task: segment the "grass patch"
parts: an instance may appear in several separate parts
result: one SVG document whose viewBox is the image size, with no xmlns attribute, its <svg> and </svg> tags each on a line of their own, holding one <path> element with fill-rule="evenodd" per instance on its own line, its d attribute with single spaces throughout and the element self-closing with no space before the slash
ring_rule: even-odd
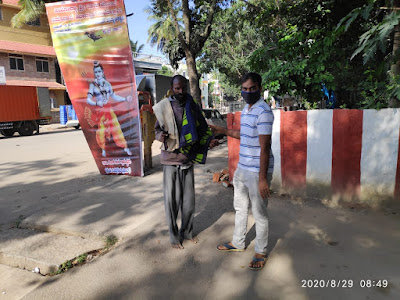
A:
<svg viewBox="0 0 400 300">
<path fill-rule="evenodd" d="M 65 272 L 74 267 L 83 265 L 86 263 L 91 261 L 96 258 L 105 254 L 111 250 L 115 245 L 118 241 L 117 237 L 113 235 L 109 235 L 111 236 L 107 236 L 104 240 L 105 244 L 104 248 L 91 251 L 88 252 L 80 255 L 70 260 L 66 261 L 62 264 L 61 264 L 56 272 L 49 274 L 48 275 L 48 276 L 52 276 L 61 274 Z"/>
<path fill-rule="evenodd" d="M 78 265 L 82 265 L 87 262 L 88 255 L 90 255 L 87 253 L 85 253 L 71 260 L 69 260 L 63 263 L 55 273 L 51 275 L 57 275 L 62 273 Z"/>
<path fill-rule="evenodd" d="M 105 242 L 106 246 L 105 246 L 107 249 L 112 247 L 113 246 L 118 242 L 118 238 L 116 236 L 112 235 L 105 237 Z"/>
<path fill-rule="evenodd" d="M 62 264 L 61 264 L 56 272 L 48 274 L 50 276 L 58 275 L 67 271 L 72 268 L 76 266 L 80 266 L 107 252 L 109 251 L 104 251 L 105 247 L 104 249 L 94 250 L 80 255 L 70 260 L 66 261 Z"/>
<path fill-rule="evenodd" d="M 68 270 L 74 266 L 72 263 L 72 260 L 67 260 L 69 261 L 64 262 L 55 273 L 49 274 L 52 275 L 57 275 L 62 273 Z"/>
<path fill-rule="evenodd" d="M 18 229 L 20 228 L 20 225 L 25 218 L 23 215 L 20 215 L 18 219 L 15 221 L 15 225 L 14 227 Z"/>
<path fill-rule="evenodd" d="M 76 260 L 78 264 L 82 264 L 85 263 L 88 256 L 88 254 L 86 253 L 81 255 L 76 259 Z"/>
</svg>

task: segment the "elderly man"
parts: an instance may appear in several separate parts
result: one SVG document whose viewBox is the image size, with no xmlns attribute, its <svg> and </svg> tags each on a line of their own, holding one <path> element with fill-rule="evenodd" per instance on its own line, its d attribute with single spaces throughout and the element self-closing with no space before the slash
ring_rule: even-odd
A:
<svg viewBox="0 0 400 300">
<path fill-rule="evenodd" d="M 162 100 L 153 107 L 154 112 L 157 118 L 156 127 L 156 139 L 163 143 L 161 154 L 161 162 L 164 166 L 163 171 L 163 189 L 165 209 L 169 230 L 171 243 L 173 248 L 180 249 L 184 248 L 182 244 L 183 239 L 188 239 L 197 244 L 198 239 L 193 236 L 193 224 L 195 208 L 194 173 L 193 163 L 205 164 L 207 153 L 209 147 L 213 147 L 218 141 L 212 139 L 213 135 L 207 124 L 201 109 L 195 101 L 187 92 L 187 79 L 181 75 L 177 75 L 172 78 L 170 92 L 171 96 Z M 181 210 L 181 227 L 178 231 L 177 221 L 178 211 Z"/>
</svg>

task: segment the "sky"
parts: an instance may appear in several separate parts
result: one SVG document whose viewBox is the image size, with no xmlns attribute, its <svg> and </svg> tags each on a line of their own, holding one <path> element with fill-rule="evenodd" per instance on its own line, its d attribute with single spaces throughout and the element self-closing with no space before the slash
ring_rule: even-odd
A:
<svg viewBox="0 0 400 300">
<path fill-rule="evenodd" d="M 130 39 L 134 42 L 139 41 L 138 45 L 144 44 L 145 45 L 141 53 L 150 54 L 163 57 L 163 54 L 157 51 L 157 46 L 151 47 L 147 41 L 148 39 L 148 29 L 153 23 L 147 20 L 149 15 L 143 11 L 150 5 L 150 1 L 146 0 L 125 0 L 126 13 L 129 14 L 134 13 L 134 15 L 128 18 L 128 24 Z"/>
</svg>

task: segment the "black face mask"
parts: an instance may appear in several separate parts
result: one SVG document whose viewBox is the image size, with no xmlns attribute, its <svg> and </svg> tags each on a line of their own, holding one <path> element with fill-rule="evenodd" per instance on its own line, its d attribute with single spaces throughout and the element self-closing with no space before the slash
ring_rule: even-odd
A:
<svg viewBox="0 0 400 300">
<path fill-rule="evenodd" d="M 253 92 L 247 92 L 241 91 L 241 95 L 247 104 L 251 105 L 257 102 L 260 98 L 260 90 Z"/>
<path fill-rule="evenodd" d="M 179 102 L 180 106 L 184 106 L 186 102 L 186 94 L 181 93 L 179 94 L 175 94 L 174 93 L 173 98 Z"/>
</svg>

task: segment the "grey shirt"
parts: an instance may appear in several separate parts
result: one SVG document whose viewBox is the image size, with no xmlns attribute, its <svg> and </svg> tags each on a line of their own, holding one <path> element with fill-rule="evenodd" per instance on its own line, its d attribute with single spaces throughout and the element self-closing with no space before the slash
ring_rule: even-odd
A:
<svg viewBox="0 0 400 300">
<path fill-rule="evenodd" d="M 160 160 L 161 164 L 166 165 L 177 165 L 188 166 L 192 165 L 192 162 L 188 161 L 187 157 L 178 150 L 171 152 L 167 150 L 161 150 Z M 179 102 L 171 97 L 169 99 L 175 118 L 176 123 L 180 137 L 182 127 L 183 113 L 183 107 L 180 106 Z M 162 136 L 163 131 L 157 120 L 155 127 L 155 136 L 157 140 L 162 142 Z"/>
</svg>

